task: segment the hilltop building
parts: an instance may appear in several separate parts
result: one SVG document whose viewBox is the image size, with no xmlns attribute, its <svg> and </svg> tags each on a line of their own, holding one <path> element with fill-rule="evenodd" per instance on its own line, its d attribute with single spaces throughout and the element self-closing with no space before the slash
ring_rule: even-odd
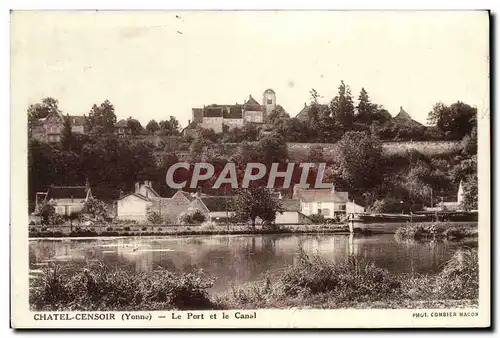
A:
<svg viewBox="0 0 500 338">
<path fill-rule="evenodd" d="M 65 117 L 69 119 L 71 126 L 71 130 L 73 133 L 86 134 L 85 121 L 85 116 L 81 115 L 70 115 L 64 116 L 59 110 L 53 110 L 44 118 L 36 120 L 31 127 L 30 134 L 32 138 L 40 142 L 55 143 L 61 141 L 61 136 L 64 126 Z"/>
<path fill-rule="evenodd" d="M 188 134 L 193 130 L 197 128 L 212 129 L 218 133 L 222 132 L 225 125 L 230 129 L 237 127 L 240 128 L 246 123 L 252 123 L 260 125 L 267 123 L 269 114 L 276 108 L 276 93 L 271 89 L 266 89 L 262 96 L 262 104 L 250 95 L 248 100 L 241 104 L 237 103 L 233 105 L 222 104 L 214 104 L 206 106 L 202 108 L 192 108 L 192 121 L 190 120 L 187 127 L 184 129 L 184 133 Z"/>
</svg>

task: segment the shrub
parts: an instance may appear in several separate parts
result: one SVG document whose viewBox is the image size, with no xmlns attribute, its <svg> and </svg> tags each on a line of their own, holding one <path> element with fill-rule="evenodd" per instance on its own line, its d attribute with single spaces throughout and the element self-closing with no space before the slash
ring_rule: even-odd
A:
<svg viewBox="0 0 500 338">
<path fill-rule="evenodd" d="M 130 226 L 125 226 L 123 229 L 123 230 L 128 232 L 128 230 L 129 232 L 131 228 L 130 227 Z"/>
<path fill-rule="evenodd" d="M 203 223 L 206 219 L 205 215 L 200 211 L 199 210 L 195 210 L 195 211 L 183 214 L 181 217 L 181 223 L 186 224 L 199 224 Z"/>
<path fill-rule="evenodd" d="M 147 213 L 147 219 L 148 223 L 153 224 L 160 224 L 162 223 L 162 219 L 160 213 L 156 211 L 150 210 L 148 210 Z"/>
<path fill-rule="evenodd" d="M 206 278 L 201 270 L 196 270 L 190 273 L 178 274 L 162 269 L 156 270 L 151 273 L 136 273 L 125 270 L 109 270 L 101 265 L 89 269 L 85 269 L 71 277 L 63 275 L 58 267 L 44 271 L 41 276 L 36 278 L 30 293 L 30 303 L 32 308 L 36 310 L 107 310 L 143 310 L 166 309 L 207 309 L 213 307 L 206 290 L 213 285 L 213 280 Z"/>
<path fill-rule="evenodd" d="M 320 214 L 313 214 L 308 216 L 311 220 L 313 224 L 323 224 L 325 223 L 325 219 L 324 215 Z"/>
<path fill-rule="evenodd" d="M 106 231 L 110 232 L 113 231 L 113 227 L 109 226 L 111 227 L 107 227 L 106 230 Z"/>
<path fill-rule="evenodd" d="M 471 249 L 460 249 L 453 256 L 446 264 L 443 270 L 436 276 L 436 293 L 443 298 L 454 299 L 477 299 L 479 292 L 479 279 L 478 258 L 478 254 L 477 250 Z"/>
<path fill-rule="evenodd" d="M 149 228 L 147 226 L 143 226 L 141 229 L 143 231 L 145 231 Z"/>
<path fill-rule="evenodd" d="M 306 293 L 312 294 L 334 292 L 336 298 L 343 301 L 348 300 L 377 300 L 384 299 L 398 291 L 400 287 L 400 283 L 396 277 L 387 270 L 377 267 L 371 262 L 350 257 L 347 262 L 335 264 L 322 258 L 319 255 L 309 256 L 300 248 L 299 255 L 299 262 L 285 270 L 280 280 L 283 290 L 287 294 L 296 295 Z"/>
</svg>

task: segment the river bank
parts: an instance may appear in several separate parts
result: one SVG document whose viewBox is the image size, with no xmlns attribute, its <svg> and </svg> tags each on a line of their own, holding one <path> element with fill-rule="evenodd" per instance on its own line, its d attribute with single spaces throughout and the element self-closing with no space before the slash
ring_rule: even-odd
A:
<svg viewBox="0 0 500 338">
<path fill-rule="evenodd" d="M 48 228 L 30 226 L 29 238 L 91 237 L 101 237 L 156 236 L 207 235 L 223 235 L 270 234 L 349 234 L 349 227 L 345 224 L 335 224 L 333 225 L 287 225 L 269 229 L 258 226 L 254 229 L 248 226 L 235 225 L 183 226 L 115 226 L 89 227 L 82 228 L 74 226 L 53 226 Z"/>
<path fill-rule="evenodd" d="M 476 306 L 478 297 L 478 258 L 476 249 L 459 249 L 444 265 L 441 271 L 434 275 L 421 275 L 410 273 L 396 274 L 375 265 L 372 261 L 351 257 L 345 262 L 335 263 L 316 255 L 307 254 L 299 248 L 297 260 L 288 266 L 277 276 L 268 276 L 263 280 L 228 289 L 221 293 L 209 294 L 215 280 L 200 270 L 175 273 L 166 269 L 158 269 L 147 272 L 135 272 L 124 269 L 111 269 L 95 263 L 75 271 L 66 270 L 57 264 L 46 267 L 30 279 L 30 307 L 36 311 L 51 310 L 80 311 L 103 310 L 175 310 L 293 308 L 442 308 Z"/>
</svg>

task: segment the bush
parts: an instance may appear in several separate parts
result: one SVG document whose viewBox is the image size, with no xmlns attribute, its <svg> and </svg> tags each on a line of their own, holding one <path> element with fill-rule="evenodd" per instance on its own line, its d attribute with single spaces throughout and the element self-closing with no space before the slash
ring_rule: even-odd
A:
<svg viewBox="0 0 500 338">
<path fill-rule="evenodd" d="M 153 224 L 160 224 L 162 223 L 162 219 L 160 213 L 156 211 L 150 210 L 148 210 L 147 213 L 147 219 L 148 223 Z"/>
<path fill-rule="evenodd" d="M 280 280 L 283 290 L 286 294 L 295 295 L 306 293 L 315 294 L 333 292 L 338 300 L 378 300 L 385 299 L 394 294 L 399 290 L 400 286 L 399 280 L 387 270 L 377 267 L 373 263 L 360 259 L 350 257 L 347 262 L 335 264 L 318 256 L 309 256 L 300 248 L 299 255 L 299 263 L 292 266 L 286 269 Z"/>
<path fill-rule="evenodd" d="M 320 214 L 313 214 L 308 216 L 311 220 L 313 224 L 323 224 L 325 223 L 325 219 L 324 215 Z"/>
<path fill-rule="evenodd" d="M 145 226 L 141 228 L 142 231 L 146 231 L 148 228 L 149 227 Z"/>
<path fill-rule="evenodd" d="M 437 275 L 435 283 L 436 287 L 436 292 L 440 297 L 450 299 L 477 299 L 479 294 L 479 277 L 478 254 L 477 250 L 471 249 L 460 249 L 453 256 L 446 264 L 443 270 Z"/>
<path fill-rule="evenodd" d="M 207 309 L 213 307 L 206 290 L 213 285 L 213 280 L 206 278 L 201 270 L 196 270 L 190 273 L 178 274 L 162 269 L 156 270 L 151 273 L 136 273 L 125 270 L 109 270 L 104 267 L 95 267 L 81 271 L 72 277 L 62 274 L 60 267 L 45 269 L 40 276 L 36 277 L 30 289 L 30 305 L 35 310 L 56 310 L 76 311 L 103 310 L 112 311 L 124 310 Z"/>
<path fill-rule="evenodd" d="M 130 227 L 130 226 L 125 226 L 123 229 L 123 230 L 128 232 L 128 230 L 129 232 L 131 228 Z"/>
<path fill-rule="evenodd" d="M 204 222 L 205 222 L 206 218 L 204 214 L 200 211 L 199 210 L 195 210 L 195 211 L 188 213 L 183 214 L 181 217 L 181 223 L 184 224 L 200 224 Z"/>
</svg>

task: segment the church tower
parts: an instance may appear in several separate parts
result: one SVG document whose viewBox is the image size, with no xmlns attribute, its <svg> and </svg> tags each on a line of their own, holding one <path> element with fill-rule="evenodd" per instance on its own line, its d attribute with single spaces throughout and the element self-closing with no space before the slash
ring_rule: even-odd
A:
<svg viewBox="0 0 500 338">
<path fill-rule="evenodd" d="M 265 107 L 265 111 L 266 115 L 269 115 L 276 107 L 276 96 L 275 92 L 271 89 L 266 89 L 263 94 L 263 101 L 262 105 Z"/>
</svg>

